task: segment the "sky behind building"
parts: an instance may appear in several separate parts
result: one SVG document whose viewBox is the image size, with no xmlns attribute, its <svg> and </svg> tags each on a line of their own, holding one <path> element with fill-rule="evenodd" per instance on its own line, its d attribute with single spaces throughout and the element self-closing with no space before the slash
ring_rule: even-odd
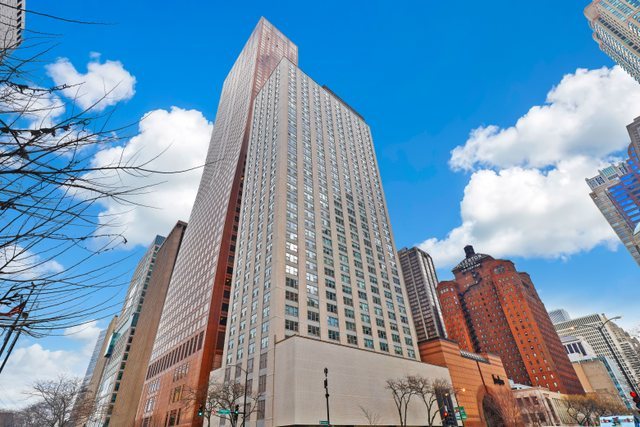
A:
<svg viewBox="0 0 640 427">
<path fill-rule="evenodd" d="M 51 83 L 89 81 L 82 98 L 89 102 L 104 80 L 121 82 L 108 101 L 117 107 L 112 120 L 127 122 L 146 116 L 129 142 L 131 149 L 168 150 L 159 167 L 195 167 L 205 156 L 222 82 L 259 17 L 264 15 L 305 50 L 299 59 L 301 67 L 318 82 L 327 84 L 366 118 L 375 136 L 375 147 L 397 247 L 421 245 L 434 257 L 440 280 L 447 280 L 464 244 L 473 244 L 478 251 L 514 260 L 520 270 L 529 272 L 547 309 L 563 307 L 576 316 L 596 312 L 625 316 L 621 324 L 634 327 L 640 320 L 636 302 L 640 297 L 638 268 L 592 202 L 584 178 L 594 175 L 614 157 L 622 158 L 629 142 L 625 126 L 640 114 L 640 86 L 598 49 L 582 11 L 588 1 L 540 1 L 535 7 L 506 0 L 484 3 L 467 1 L 453 13 L 449 4 L 428 2 L 328 2 L 319 7 L 291 1 L 213 4 L 202 2 L 148 4 L 115 1 L 106 6 L 72 0 L 59 4 L 31 0 L 28 8 L 55 15 L 101 21 L 111 25 L 71 25 L 31 15 L 27 21 L 30 29 L 62 34 L 42 81 Z M 56 367 L 83 375 L 98 329 L 107 325 L 104 319 L 64 338 L 54 337 L 39 341 L 22 339 L 13 357 L 5 385 L 0 387 L 0 404 L 12 402 L 4 396 L 21 385 L 37 359 L 45 372 Z M 159 193 L 141 202 L 161 208 L 127 212 L 131 272 L 152 236 L 167 233 L 177 219 L 187 220 L 199 181 L 199 173 L 187 174 L 158 188 Z M 69 357 L 69 352 L 86 348 L 87 352 Z M 103 206 L 104 211 L 117 212 L 118 206 Z M 605 287 L 606 297 L 594 298 Z"/>
</svg>

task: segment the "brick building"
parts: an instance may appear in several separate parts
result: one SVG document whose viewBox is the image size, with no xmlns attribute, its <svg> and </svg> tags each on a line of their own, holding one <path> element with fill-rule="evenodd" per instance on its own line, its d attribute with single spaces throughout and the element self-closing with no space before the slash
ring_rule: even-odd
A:
<svg viewBox="0 0 640 427">
<path fill-rule="evenodd" d="M 546 387 L 553 391 L 570 394 L 585 393 L 546 311 L 528 274 L 517 271 L 512 261 L 495 259 L 488 255 L 475 253 L 470 245 L 464 249 L 467 257 L 453 269 L 455 280 L 439 282 L 437 289 L 449 338 L 459 343 L 461 349 L 478 353 L 492 353 L 500 356 L 508 377 L 521 384 Z"/>
</svg>

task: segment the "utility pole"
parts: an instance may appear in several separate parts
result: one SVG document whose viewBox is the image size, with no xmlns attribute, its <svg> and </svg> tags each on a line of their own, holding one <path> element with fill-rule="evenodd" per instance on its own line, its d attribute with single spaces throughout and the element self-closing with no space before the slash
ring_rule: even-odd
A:
<svg viewBox="0 0 640 427">
<path fill-rule="evenodd" d="M 329 426 L 331 425 L 330 420 L 329 398 L 328 383 L 328 368 L 325 367 L 324 370 L 325 377 L 324 382 L 325 393 L 326 403 L 327 418 L 327 422 Z"/>
</svg>

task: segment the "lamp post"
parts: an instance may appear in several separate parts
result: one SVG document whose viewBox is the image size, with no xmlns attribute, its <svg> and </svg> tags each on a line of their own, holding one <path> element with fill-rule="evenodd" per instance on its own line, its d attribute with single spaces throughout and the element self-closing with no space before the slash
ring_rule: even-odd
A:
<svg viewBox="0 0 640 427">
<path fill-rule="evenodd" d="M 612 354 L 615 360 L 632 391 L 638 393 L 633 381 L 629 377 L 625 370 L 623 365 L 617 355 L 612 346 L 609 342 L 604 332 L 605 325 L 613 320 L 617 320 L 622 318 L 622 316 L 618 316 L 608 319 L 599 326 L 589 325 L 580 325 L 586 327 L 599 331 L 609 350 Z"/>
<path fill-rule="evenodd" d="M 326 401 L 327 421 L 328 426 L 330 426 L 331 425 L 330 420 L 329 399 L 328 384 L 328 368 L 326 367 L 325 366 L 324 371 L 325 378 L 324 381 L 325 395 Z"/>
<path fill-rule="evenodd" d="M 248 371 L 240 366 L 241 362 L 233 365 L 228 365 L 234 367 L 239 370 L 245 374 L 243 403 L 242 418 L 242 427 L 245 427 L 246 414 L 247 396 Z"/>
</svg>

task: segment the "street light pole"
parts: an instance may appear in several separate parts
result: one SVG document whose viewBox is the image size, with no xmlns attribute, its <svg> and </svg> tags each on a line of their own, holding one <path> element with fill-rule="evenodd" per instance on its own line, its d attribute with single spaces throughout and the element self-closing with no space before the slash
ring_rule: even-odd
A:
<svg viewBox="0 0 640 427">
<path fill-rule="evenodd" d="M 325 377 L 324 382 L 325 393 L 326 403 L 327 418 L 327 422 L 329 426 L 331 425 L 330 420 L 329 398 L 328 385 L 328 368 L 325 367 L 324 370 Z"/>
<path fill-rule="evenodd" d="M 243 403 L 242 418 L 242 422 L 241 427 L 245 427 L 247 398 L 247 393 L 248 375 L 248 371 L 240 366 L 241 362 L 233 365 L 229 365 L 235 367 L 236 369 L 240 369 L 245 374 L 244 389 Z"/>
</svg>

